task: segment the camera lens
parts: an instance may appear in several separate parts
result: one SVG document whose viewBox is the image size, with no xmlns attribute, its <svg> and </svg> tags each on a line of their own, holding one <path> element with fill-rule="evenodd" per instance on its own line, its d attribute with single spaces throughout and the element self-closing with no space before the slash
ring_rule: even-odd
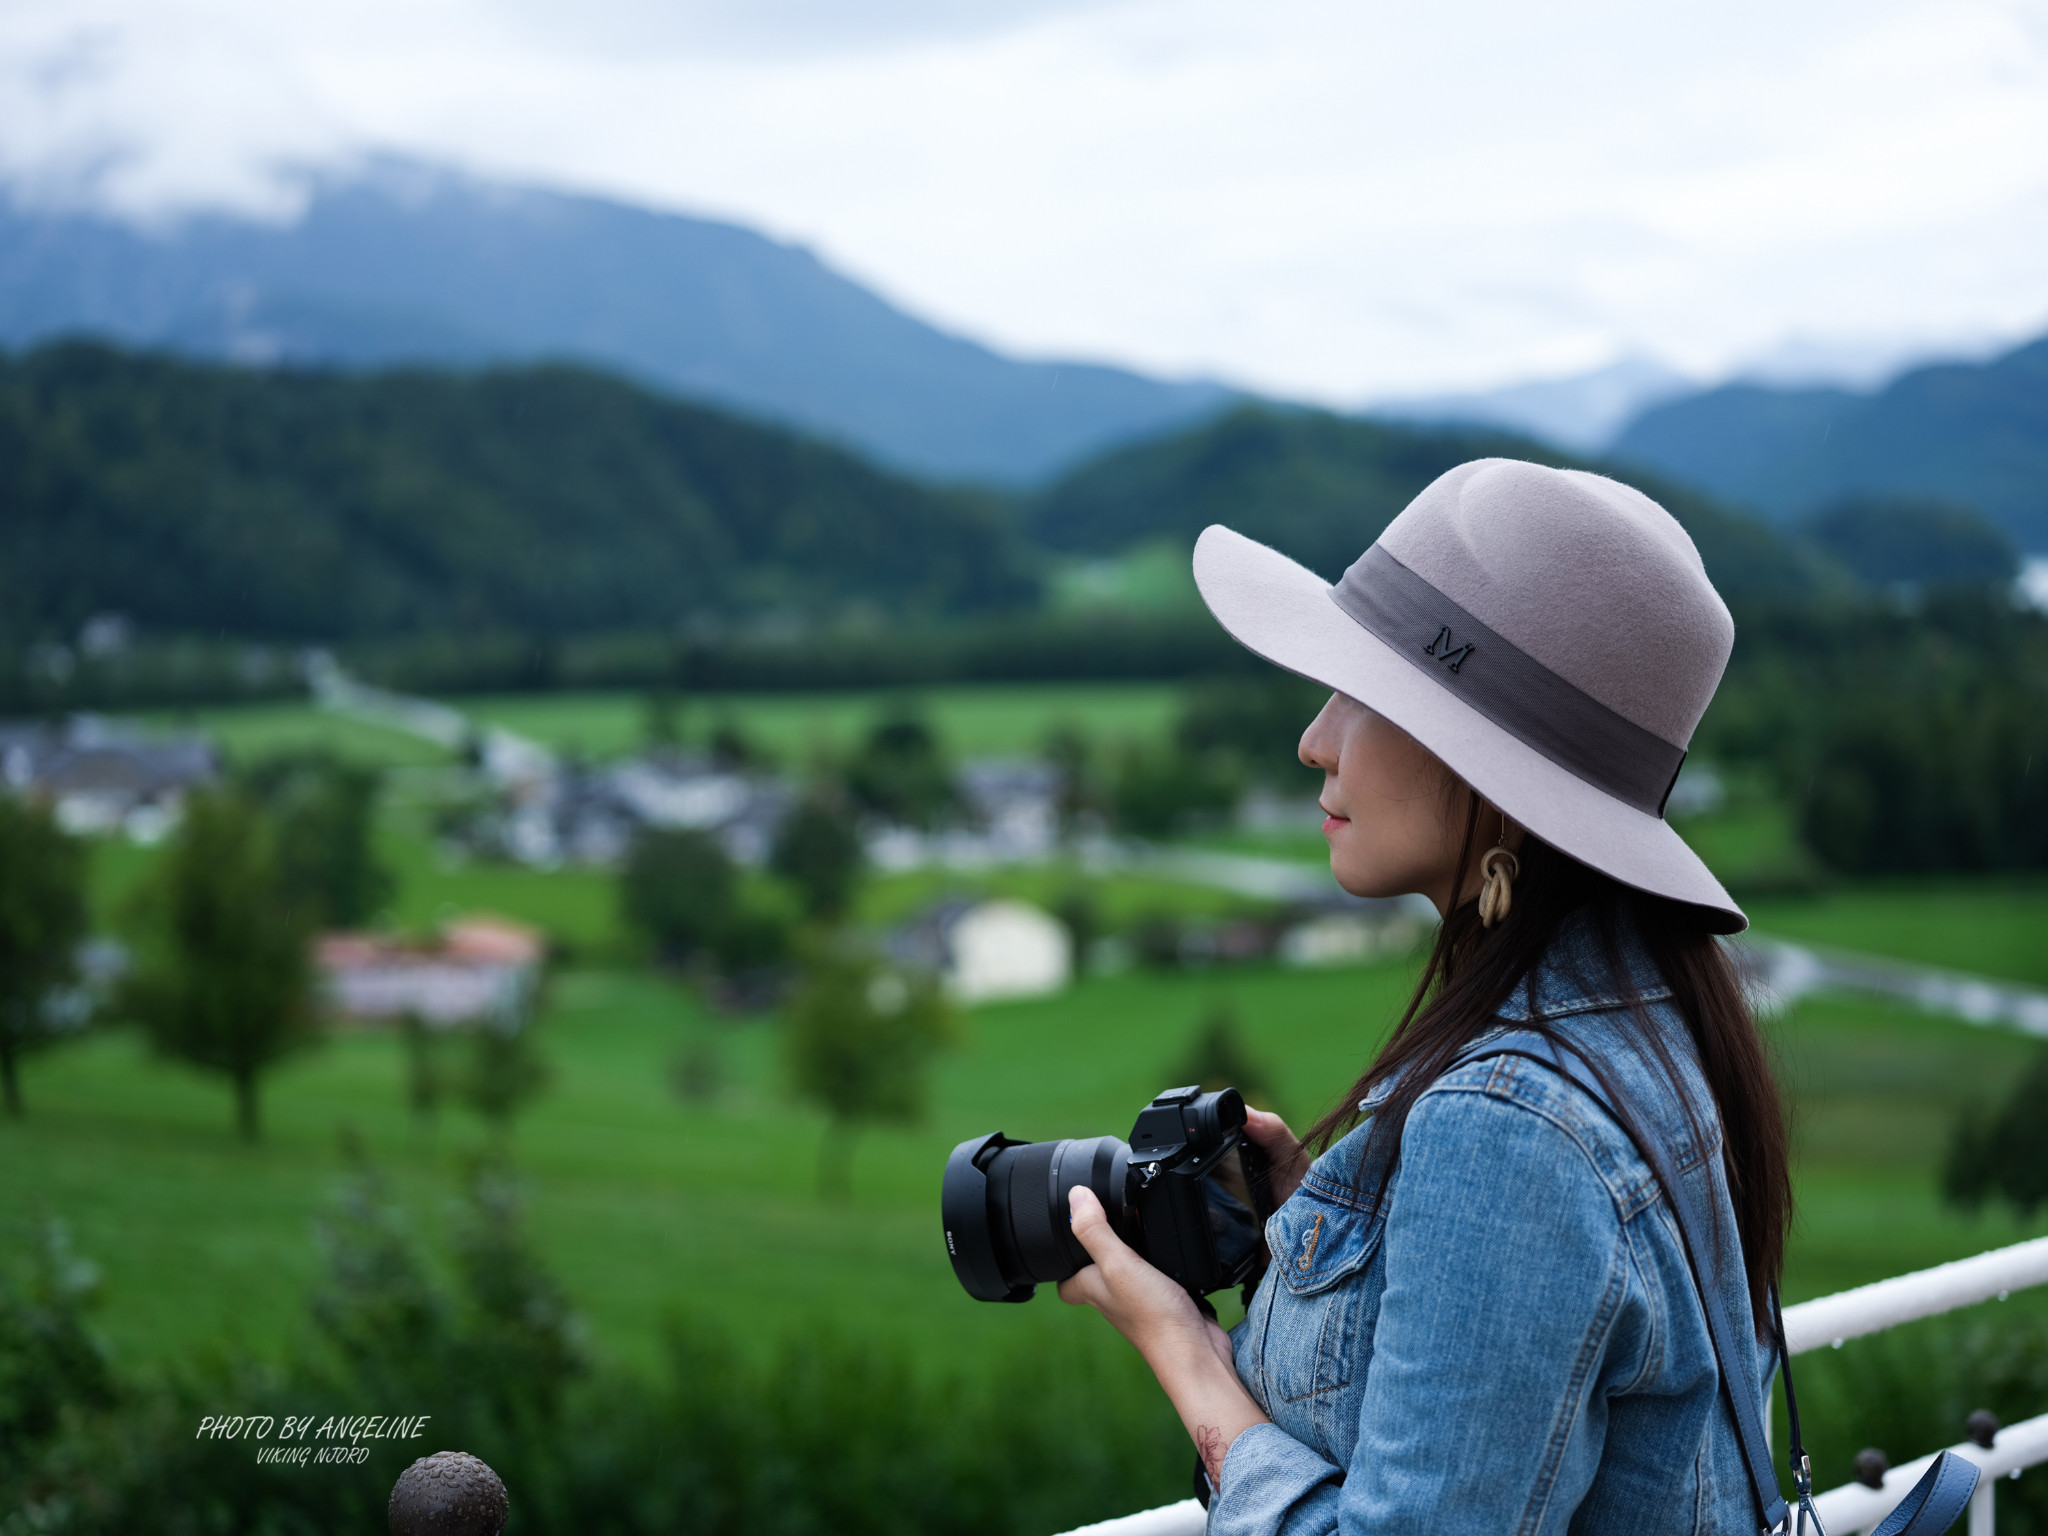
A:
<svg viewBox="0 0 2048 1536">
<path fill-rule="evenodd" d="M 1129 1242 L 1137 1236 L 1129 1211 L 1129 1147 L 1115 1137 L 1020 1144 L 998 1134 L 961 1143 L 949 1158 L 942 1191 L 942 1210 L 949 1255 L 962 1286 L 978 1300 L 1028 1301 L 1036 1284 L 1063 1281 L 1091 1261 L 1071 1232 L 1068 1194 L 1084 1184 L 1099 1198 L 1114 1228 Z"/>
</svg>

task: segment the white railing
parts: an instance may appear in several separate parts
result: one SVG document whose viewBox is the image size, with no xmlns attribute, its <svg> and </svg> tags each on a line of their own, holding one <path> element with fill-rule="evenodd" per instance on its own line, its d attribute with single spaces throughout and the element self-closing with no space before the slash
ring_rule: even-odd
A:
<svg viewBox="0 0 2048 1536">
<path fill-rule="evenodd" d="M 2042 1238 L 1792 1306 L 1784 1314 L 1788 1349 L 1795 1355 L 1994 1298 L 2001 1300 L 2015 1290 L 2048 1283 L 2048 1238 Z M 1969 1511 L 1968 1536 L 1992 1536 L 1996 1480 L 2048 1460 L 2048 1412 L 1998 1430 L 1989 1448 L 1968 1442 L 1950 1448 L 1978 1465 L 1984 1473 Z M 1866 1532 L 1882 1521 L 1932 1463 L 1935 1452 L 1886 1472 L 1879 1488 L 1853 1482 L 1815 1496 L 1815 1507 L 1830 1536 Z M 1194 1499 L 1080 1528 L 1065 1536 L 1203 1536 L 1207 1517 L 1199 1504 Z"/>
</svg>

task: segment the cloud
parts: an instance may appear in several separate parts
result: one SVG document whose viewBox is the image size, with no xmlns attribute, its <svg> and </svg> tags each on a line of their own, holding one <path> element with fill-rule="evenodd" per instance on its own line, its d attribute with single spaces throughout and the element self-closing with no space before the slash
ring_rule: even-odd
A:
<svg viewBox="0 0 2048 1536">
<path fill-rule="evenodd" d="M 0 25 L 0 142 L 9 174 L 135 209 L 203 202 L 289 209 L 289 166 L 379 147 L 741 219 L 807 242 L 916 310 L 1023 352 L 1094 355 L 1344 401 L 1388 391 L 1472 386 L 1650 352 L 1710 373 L 1790 336 L 1930 338 L 2020 333 L 2048 316 L 2048 6 L 2037 0 L 1726 0 L 1712 8 L 1647 7 L 1627 0 L 1448 0 L 1428 8 L 1379 0 L 885 0 L 865 5 L 816 0 L 584 0 L 65 0 Z"/>
<path fill-rule="evenodd" d="M 825 0 L 587 0 L 572 7 L 555 0 L 508 0 L 504 14 L 553 46 L 584 54 L 696 53 L 746 58 L 794 58 L 868 54 L 940 39 L 979 39 L 997 36 L 1045 16 L 1108 8 L 1115 0 Z"/>
</svg>

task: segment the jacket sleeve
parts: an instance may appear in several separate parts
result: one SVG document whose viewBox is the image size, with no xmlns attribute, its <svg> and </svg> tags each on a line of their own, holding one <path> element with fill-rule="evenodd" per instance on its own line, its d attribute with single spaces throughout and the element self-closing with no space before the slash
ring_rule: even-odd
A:
<svg viewBox="0 0 2048 1536">
<path fill-rule="evenodd" d="M 1385 1282 L 1362 1398 L 1355 1451 L 1342 1470 L 1270 1423 L 1248 1430 L 1232 1444 L 1211 1510 L 1208 1536 L 1319 1536 L 1323 1533 L 1487 1533 L 1562 1528 L 1592 1481 L 1604 1439 L 1609 1350 L 1628 1287 L 1628 1259 L 1620 1213 L 1587 1152 L 1566 1130 L 1533 1107 L 1446 1082 L 1419 1099 L 1404 1130 L 1401 1164 L 1382 1240 Z"/>
</svg>

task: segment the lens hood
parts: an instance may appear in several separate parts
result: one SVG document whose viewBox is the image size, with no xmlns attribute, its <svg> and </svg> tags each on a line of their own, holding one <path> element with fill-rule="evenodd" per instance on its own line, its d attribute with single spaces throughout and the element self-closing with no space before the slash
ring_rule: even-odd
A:
<svg viewBox="0 0 2048 1536">
<path fill-rule="evenodd" d="M 1028 1283 L 1019 1286 L 1006 1283 L 989 1221 L 989 1189 L 984 1167 L 1004 1148 L 1025 1144 L 995 1133 L 960 1143 L 948 1158 L 942 1185 L 942 1216 L 948 1253 L 960 1285 L 976 1300 L 995 1302 L 1022 1302 L 1031 1299 L 1035 1287 Z"/>
</svg>

